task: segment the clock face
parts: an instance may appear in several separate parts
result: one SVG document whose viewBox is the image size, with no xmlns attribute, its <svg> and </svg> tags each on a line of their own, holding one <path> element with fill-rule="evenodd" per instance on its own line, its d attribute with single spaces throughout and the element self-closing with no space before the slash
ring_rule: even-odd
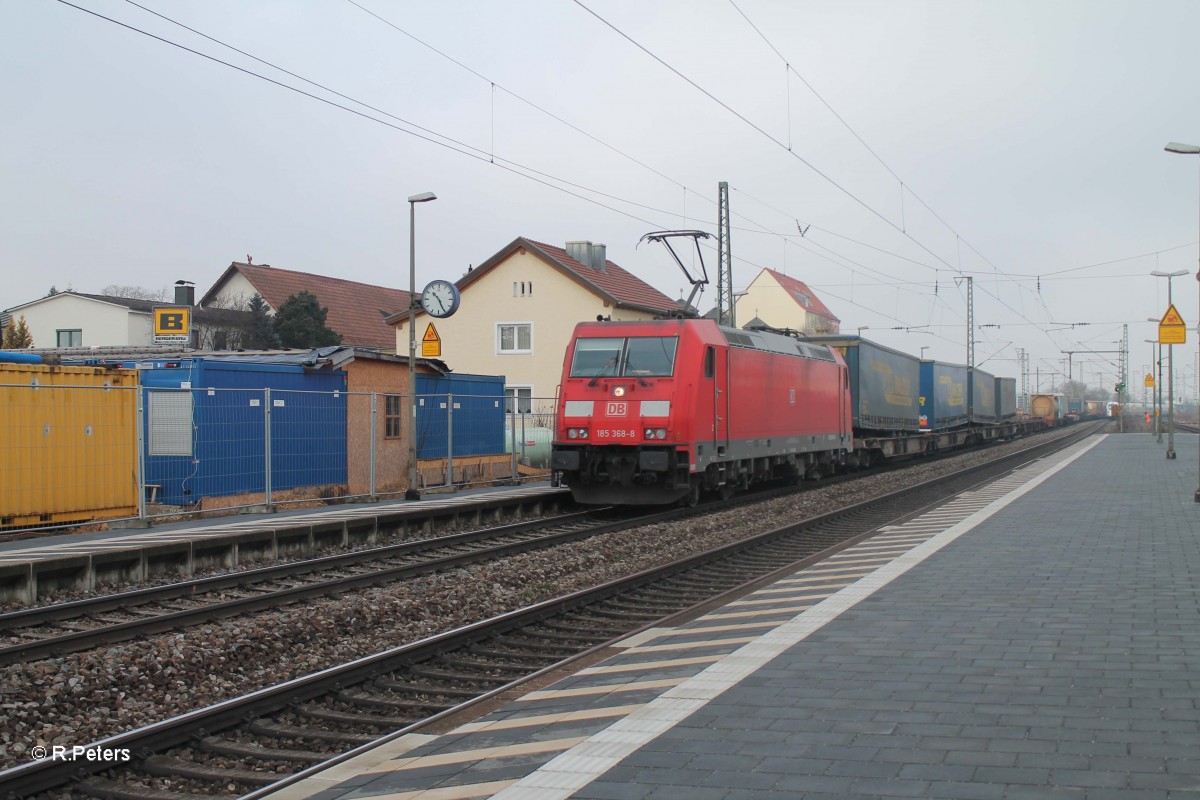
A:
<svg viewBox="0 0 1200 800">
<path fill-rule="evenodd" d="M 425 287 L 421 297 L 421 304 L 424 310 L 432 316 L 442 318 L 450 316 L 457 310 L 460 300 L 460 295 L 458 289 L 453 283 L 443 280 L 434 280 Z"/>
</svg>

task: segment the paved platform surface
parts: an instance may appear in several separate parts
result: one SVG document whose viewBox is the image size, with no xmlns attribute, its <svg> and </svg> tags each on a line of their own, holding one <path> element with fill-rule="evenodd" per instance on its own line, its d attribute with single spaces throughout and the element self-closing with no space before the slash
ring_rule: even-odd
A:
<svg viewBox="0 0 1200 800">
<path fill-rule="evenodd" d="M 1177 436 L 1178 460 L 1168 462 L 1151 435 L 1099 436 L 891 529 L 886 534 L 677 628 L 648 630 L 623 643 L 620 654 L 443 735 L 406 734 L 272 795 L 277 798 L 425 800 L 583 798 L 590 800 L 757 800 L 761 798 L 1195 798 L 1200 790 L 1200 510 L 1192 500 L 1198 479 L 1196 437 Z"/>
</svg>

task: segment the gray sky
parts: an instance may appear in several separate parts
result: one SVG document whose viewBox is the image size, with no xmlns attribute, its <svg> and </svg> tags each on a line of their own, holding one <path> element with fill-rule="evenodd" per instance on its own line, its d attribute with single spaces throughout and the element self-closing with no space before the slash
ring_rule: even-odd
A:
<svg viewBox="0 0 1200 800">
<path fill-rule="evenodd" d="M 735 289 L 769 266 L 807 282 L 851 331 L 901 349 L 959 363 L 965 362 L 966 274 L 975 285 L 976 363 L 996 374 L 1017 376 L 1016 349 L 1026 348 L 1047 389 L 1067 350 L 1115 350 L 1127 322 L 1136 397 L 1157 328 L 1144 320 L 1167 310 L 1167 280 L 1149 277 L 1151 270 L 1190 272 L 1174 281 L 1174 303 L 1192 330 L 1177 354 L 1177 386 L 1195 394 L 1200 157 L 1164 153 L 1168 141 L 1200 144 L 1200 4 L 1191 0 L 937 0 L 734 0 L 509 0 L 489 2 L 139 0 L 143 7 L 353 99 L 341 98 L 119 0 L 78 0 L 77 5 L 359 112 L 350 113 L 51 0 L 11 0 L 0 9 L 0 94 L 5 112 L 0 151 L 0 266 L 5 276 L 0 308 L 27 302 L 55 287 L 94 293 L 110 283 L 159 289 L 189 278 L 201 293 L 236 259 L 408 289 L 408 196 L 432 190 L 440 199 L 417 208 L 418 287 L 436 277 L 454 279 L 519 235 L 554 244 L 583 238 L 607 243 L 609 257 L 672 297 L 687 296 L 685 281 L 660 245 L 635 246 L 643 233 L 672 227 L 715 230 L 717 183 L 730 183 Z M 1113 388 L 1116 355 L 1076 355 L 1074 376 Z M 715 301 L 716 253 L 707 252 L 711 284 L 700 305 Z"/>
</svg>

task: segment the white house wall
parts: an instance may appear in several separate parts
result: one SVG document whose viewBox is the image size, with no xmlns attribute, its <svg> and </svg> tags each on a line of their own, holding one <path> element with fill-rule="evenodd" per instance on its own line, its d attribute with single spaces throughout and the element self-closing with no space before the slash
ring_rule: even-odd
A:
<svg viewBox="0 0 1200 800">
<path fill-rule="evenodd" d="M 213 300 L 208 303 L 208 307 L 233 308 L 239 308 L 245 310 L 246 305 L 253 296 L 258 293 L 257 290 L 249 280 L 239 272 L 234 271 L 225 283 L 221 286 Z M 270 313 L 275 312 L 272 308 Z"/>
<path fill-rule="evenodd" d="M 151 341 L 149 325 L 144 328 L 145 335 L 140 335 L 131 316 L 149 320 L 148 315 L 132 314 L 127 308 L 68 294 L 60 294 L 12 311 L 13 319 L 24 316 L 33 340 L 33 346 L 39 348 L 57 347 L 57 330 L 82 330 L 81 346 L 113 346 L 148 345 Z"/>
</svg>

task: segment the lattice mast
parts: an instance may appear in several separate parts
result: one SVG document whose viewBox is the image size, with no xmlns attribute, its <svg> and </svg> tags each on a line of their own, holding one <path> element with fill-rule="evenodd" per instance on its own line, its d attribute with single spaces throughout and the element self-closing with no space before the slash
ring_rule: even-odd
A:
<svg viewBox="0 0 1200 800">
<path fill-rule="evenodd" d="M 736 327 L 735 303 L 734 304 L 731 259 L 729 191 L 727 182 L 721 181 L 719 185 L 718 208 L 718 258 L 717 299 L 718 321 L 722 326 Z"/>
</svg>

